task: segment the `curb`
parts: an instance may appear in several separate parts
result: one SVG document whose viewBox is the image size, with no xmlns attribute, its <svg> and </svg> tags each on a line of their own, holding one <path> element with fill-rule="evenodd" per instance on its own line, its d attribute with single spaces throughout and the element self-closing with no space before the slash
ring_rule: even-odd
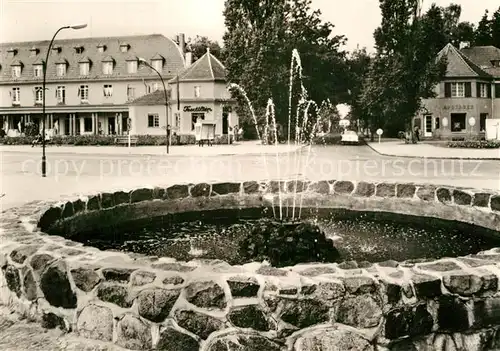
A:
<svg viewBox="0 0 500 351">
<path fill-rule="evenodd" d="M 405 155 L 399 155 L 383 153 L 379 151 L 373 147 L 368 143 L 366 145 L 371 149 L 378 154 L 382 156 L 392 157 L 409 158 L 425 159 L 450 160 L 467 160 L 488 161 L 496 161 L 500 160 L 500 157 L 496 158 L 486 157 L 482 158 L 472 157 L 457 157 L 453 156 L 449 157 L 445 157 L 425 156 L 421 156 L 413 155 L 415 156 Z"/>
</svg>

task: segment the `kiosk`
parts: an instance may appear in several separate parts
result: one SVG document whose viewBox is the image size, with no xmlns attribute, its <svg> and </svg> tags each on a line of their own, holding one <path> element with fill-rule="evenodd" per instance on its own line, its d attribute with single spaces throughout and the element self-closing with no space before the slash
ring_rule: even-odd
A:
<svg viewBox="0 0 500 351">
<path fill-rule="evenodd" d="M 211 122 L 204 122 L 198 121 L 195 125 L 195 139 L 199 146 L 203 146 L 206 141 L 207 145 L 212 146 L 215 138 L 215 132 L 216 124 Z"/>
</svg>

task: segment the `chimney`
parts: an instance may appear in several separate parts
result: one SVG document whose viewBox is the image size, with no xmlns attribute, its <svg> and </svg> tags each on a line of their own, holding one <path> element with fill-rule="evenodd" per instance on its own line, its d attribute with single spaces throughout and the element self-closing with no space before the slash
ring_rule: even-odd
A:
<svg viewBox="0 0 500 351">
<path fill-rule="evenodd" d="M 185 66 L 188 67 L 192 64 L 192 52 L 186 52 L 185 55 Z"/>
<path fill-rule="evenodd" d="M 469 48 L 470 46 L 470 42 L 460 42 L 459 47 L 460 50 L 465 48 Z"/>
<path fill-rule="evenodd" d="M 182 52 L 185 53 L 186 46 L 185 43 L 185 35 L 186 34 L 183 33 L 179 34 L 179 45 L 181 49 Z"/>
<path fill-rule="evenodd" d="M 175 43 L 179 45 L 179 35 L 176 35 L 174 39 Z"/>
</svg>

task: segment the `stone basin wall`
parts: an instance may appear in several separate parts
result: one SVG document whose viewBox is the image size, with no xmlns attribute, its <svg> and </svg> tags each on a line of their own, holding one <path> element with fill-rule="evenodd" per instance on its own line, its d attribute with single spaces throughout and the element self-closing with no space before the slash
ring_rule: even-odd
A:
<svg viewBox="0 0 500 351">
<path fill-rule="evenodd" d="M 306 264 L 278 269 L 256 262 L 240 266 L 231 266 L 220 260 L 198 260 L 179 262 L 172 259 L 98 250 L 42 231 L 65 231 L 83 225 L 92 227 L 103 221 L 107 223 L 191 210 L 268 206 L 279 186 L 288 191 L 295 183 L 272 182 L 268 184 L 247 182 L 237 183 L 182 185 L 99 194 L 55 203 L 35 202 L 3 212 L 0 227 L 0 301 L 48 328 L 61 328 L 88 338 L 116 344 L 132 350 L 184 350 L 189 351 L 270 350 L 313 351 L 322 350 L 483 350 L 500 347 L 500 248 L 468 256 L 431 261 L 417 260 L 402 262 L 389 261 L 372 264 L 365 262 L 344 262 L 340 264 Z M 304 206 L 337 207 L 359 210 L 377 210 L 463 221 L 500 231 L 500 194 L 489 191 L 409 184 L 377 184 L 340 181 L 321 181 L 312 183 L 299 183 Z M 290 193 L 283 193 L 282 200 L 290 197 Z"/>
</svg>

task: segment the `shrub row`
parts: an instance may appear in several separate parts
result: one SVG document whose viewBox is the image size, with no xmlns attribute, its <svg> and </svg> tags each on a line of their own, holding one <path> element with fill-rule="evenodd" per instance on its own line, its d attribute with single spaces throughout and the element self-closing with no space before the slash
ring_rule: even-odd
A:
<svg viewBox="0 0 500 351">
<path fill-rule="evenodd" d="M 55 136 L 51 139 L 50 144 L 63 145 L 72 145 L 79 146 L 86 145 L 101 146 L 116 145 L 115 136 L 89 135 L 79 135 L 75 136 Z M 151 146 L 166 145 L 166 136 L 138 135 L 137 138 L 137 145 L 142 146 Z M 23 136 L 18 137 L 6 137 L 0 138 L 0 144 L 7 145 L 30 145 L 33 141 L 35 137 Z M 176 135 L 171 137 L 171 145 L 187 145 L 196 143 L 195 136 L 193 135 Z M 227 135 L 223 135 L 215 137 L 214 144 L 228 144 Z"/>
<path fill-rule="evenodd" d="M 466 140 L 464 141 L 452 141 L 448 142 L 447 146 L 450 148 L 466 148 L 483 149 L 487 149 L 500 148 L 500 141 L 490 140 Z"/>
</svg>

